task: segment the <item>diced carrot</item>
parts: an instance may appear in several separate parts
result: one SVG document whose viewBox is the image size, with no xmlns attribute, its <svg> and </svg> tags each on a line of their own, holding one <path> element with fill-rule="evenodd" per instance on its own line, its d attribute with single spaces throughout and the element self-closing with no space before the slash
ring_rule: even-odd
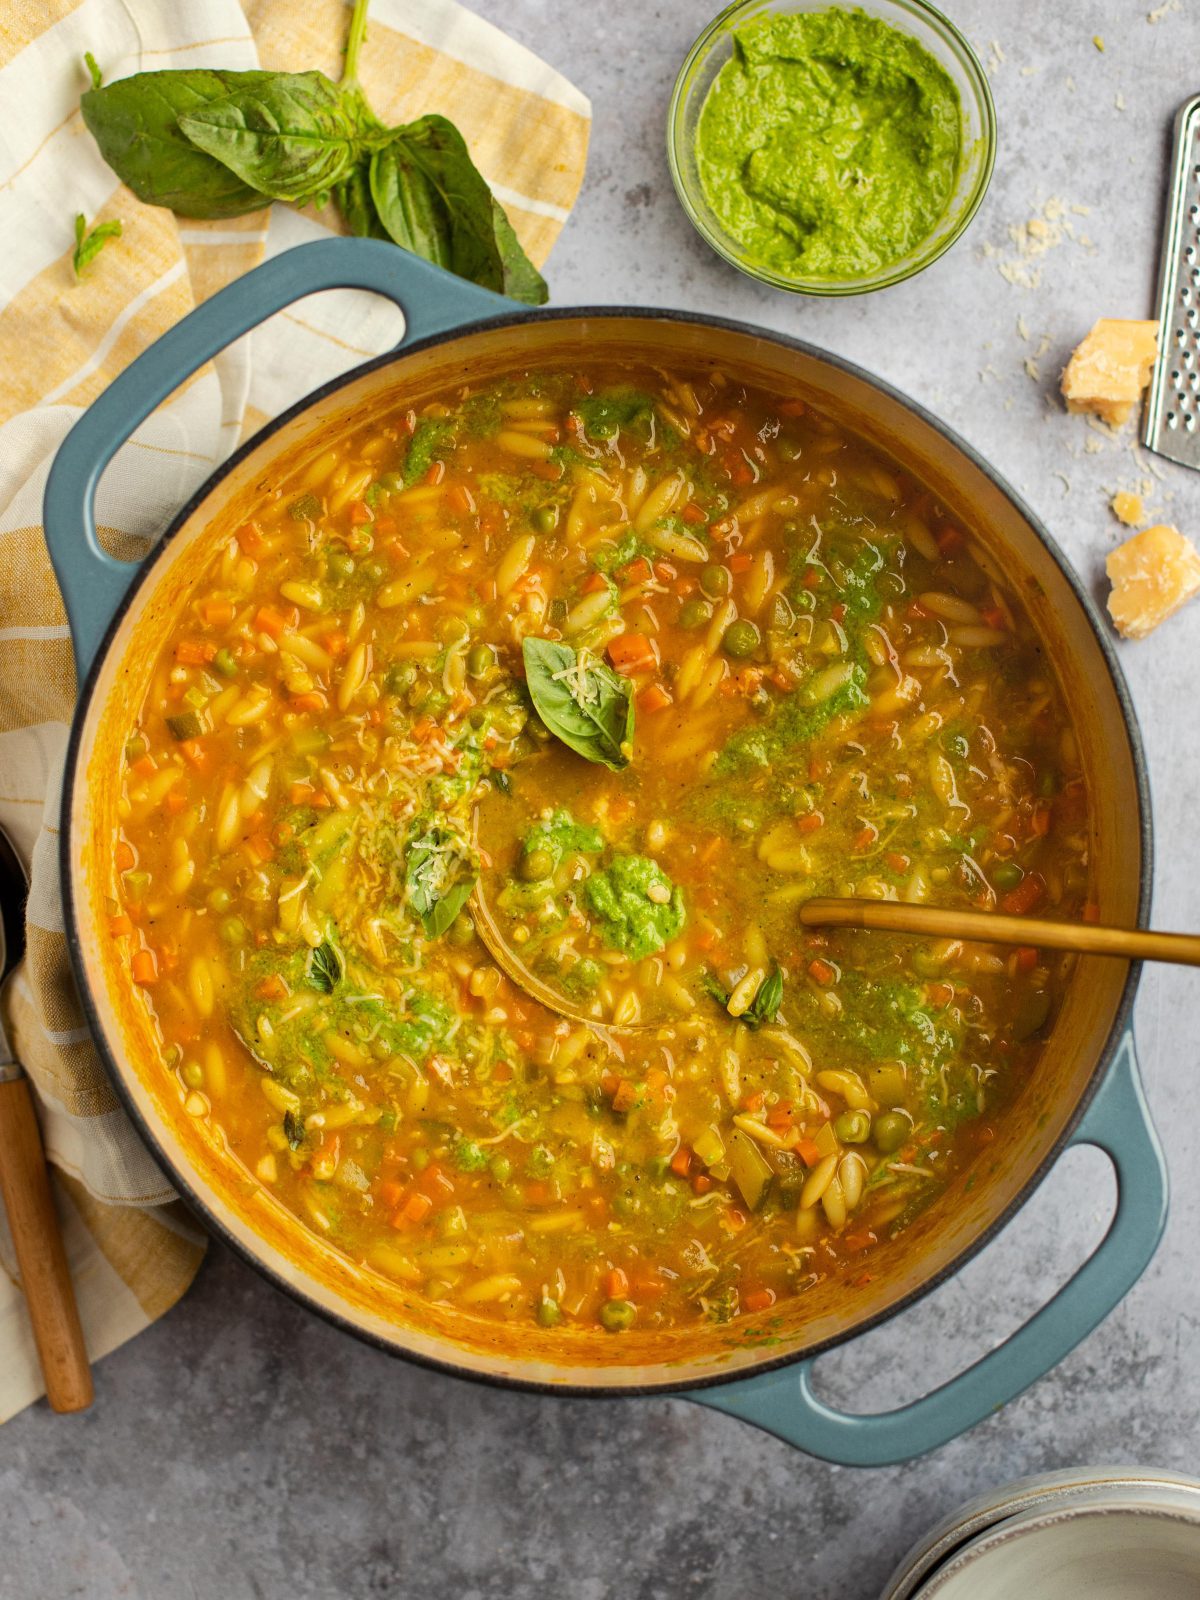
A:
<svg viewBox="0 0 1200 1600">
<path fill-rule="evenodd" d="M 619 574 L 622 582 L 626 584 L 636 584 L 648 582 L 654 575 L 649 561 L 644 557 L 639 557 L 626 565 Z"/>
<path fill-rule="evenodd" d="M 187 807 L 187 797 L 176 789 L 168 790 L 168 792 L 164 800 L 164 808 L 168 815 L 179 816 Z"/>
<path fill-rule="evenodd" d="M 705 513 L 695 501 L 689 501 L 680 512 L 681 520 L 690 525 L 694 526 L 704 523 L 706 519 Z"/>
<path fill-rule="evenodd" d="M 132 870 L 136 861 L 135 853 L 130 845 L 124 840 L 118 840 L 115 851 L 115 862 L 118 872 L 123 873 Z"/>
<path fill-rule="evenodd" d="M 544 481 L 551 482 L 559 482 L 565 473 L 562 464 L 552 461 L 544 461 L 535 460 L 528 462 L 528 470 L 535 476 Z"/>
<path fill-rule="evenodd" d="M 818 830 L 823 826 L 824 820 L 823 814 L 819 811 L 812 811 L 797 819 L 796 826 L 798 832 L 802 835 L 810 834 Z"/>
<path fill-rule="evenodd" d="M 1045 882 L 1039 873 L 1028 873 L 1018 885 L 1001 898 L 1001 908 L 1006 914 L 1021 915 L 1033 910 L 1043 899 L 1045 892 Z"/>
<path fill-rule="evenodd" d="M 847 608 L 844 602 L 838 602 L 831 607 L 830 612 L 831 619 L 836 623 L 840 623 L 844 621 L 847 612 Z"/>
<path fill-rule="evenodd" d="M 759 1090 L 748 1093 L 742 1097 L 741 1103 L 744 1109 L 751 1112 L 757 1112 L 764 1104 L 765 1096 L 763 1091 Z"/>
<path fill-rule="evenodd" d="M 135 983 L 144 986 L 151 986 L 157 981 L 158 975 L 157 964 L 154 952 L 147 948 L 142 948 L 135 952 L 132 959 L 132 976 Z"/>
<path fill-rule="evenodd" d="M 697 1172 L 690 1177 L 689 1182 L 694 1193 L 701 1195 L 708 1193 L 715 1187 L 714 1180 L 706 1173 Z"/>
<path fill-rule="evenodd" d="M 806 1137 L 801 1137 L 795 1147 L 795 1151 L 805 1163 L 809 1167 L 815 1166 L 822 1158 L 820 1149 L 813 1139 Z"/>
<path fill-rule="evenodd" d="M 269 1001 L 285 999 L 289 992 L 285 980 L 277 973 L 272 973 L 263 978 L 256 986 L 254 991 L 256 998 Z"/>
<path fill-rule="evenodd" d="M 794 1120 L 794 1111 L 790 1103 L 780 1102 L 768 1109 L 766 1120 L 768 1126 L 774 1128 L 788 1127 Z"/>
<path fill-rule="evenodd" d="M 524 1198 L 529 1204 L 540 1205 L 547 1204 L 553 1197 L 548 1183 L 540 1181 L 532 1181 L 525 1184 L 524 1189 Z"/>
<path fill-rule="evenodd" d="M 729 557 L 728 564 L 731 571 L 735 573 L 741 573 L 747 571 L 753 564 L 754 557 L 746 552 L 738 551 Z"/>
<path fill-rule="evenodd" d="M 902 873 L 908 870 L 910 863 L 910 858 L 902 852 L 889 850 L 884 852 L 884 860 L 889 869 L 896 873 Z"/>
<path fill-rule="evenodd" d="M 150 777 L 157 771 L 157 764 L 149 754 L 145 754 L 132 764 L 131 770 L 139 777 Z"/>
<path fill-rule="evenodd" d="M 465 485 L 456 482 L 447 493 L 446 502 L 449 509 L 458 514 L 466 514 L 474 511 L 474 503 L 470 494 Z"/>
<path fill-rule="evenodd" d="M 877 1241 L 875 1233 L 869 1227 L 844 1234 L 842 1241 L 845 1248 L 850 1251 L 856 1253 L 868 1248 Z"/>
<path fill-rule="evenodd" d="M 1036 947 L 1022 946 L 1015 951 L 1015 961 L 1016 969 L 1020 972 L 1029 972 L 1038 965 L 1038 951 Z"/>
<path fill-rule="evenodd" d="M 397 522 L 392 516 L 376 516 L 373 526 L 374 533 L 380 538 L 390 538 L 397 532 Z M 397 552 L 397 547 L 393 544 L 391 548 L 393 554 L 406 554 L 402 549 Z"/>
<path fill-rule="evenodd" d="M 265 553 L 267 546 L 256 523 L 252 522 L 246 522 L 238 529 L 235 537 L 243 552 L 254 559 L 258 559 Z"/>
<path fill-rule="evenodd" d="M 656 683 L 651 683 L 638 694 L 636 702 L 637 710 L 644 715 L 650 715 L 667 708 L 673 703 L 671 697 L 663 687 Z"/>
<path fill-rule="evenodd" d="M 804 588 L 812 590 L 819 586 L 821 579 L 820 569 L 813 564 L 806 567 L 801 581 Z"/>
<path fill-rule="evenodd" d="M 676 568 L 670 563 L 661 560 L 654 562 L 653 573 L 656 580 L 664 584 L 669 584 L 676 578 Z"/>
<path fill-rule="evenodd" d="M 817 957 L 809 962 L 808 971 L 811 978 L 820 986 L 827 986 L 834 982 L 836 975 L 835 969 L 821 958 Z"/>
<path fill-rule="evenodd" d="M 347 639 L 345 634 L 338 630 L 333 630 L 323 636 L 322 641 L 327 652 L 336 658 L 344 654 L 347 647 Z"/>
<path fill-rule="evenodd" d="M 799 399 L 791 399 L 780 404 L 777 408 L 780 415 L 791 417 L 797 417 L 805 415 L 808 409 L 806 403 Z"/>
<path fill-rule="evenodd" d="M 431 1162 L 424 1170 L 417 1181 L 417 1188 L 423 1193 L 436 1200 L 445 1198 L 454 1192 L 454 1180 L 438 1162 Z"/>
<path fill-rule="evenodd" d="M 445 464 L 439 461 L 431 464 L 421 481 L 425 486 L 435 486 L 441 482 L 445 474 Z"/>
<path fill-rule="evenodd" d="M 232 602 L 226 599 L 212 598 L 203 602 L 200 608 L 200 614 L 206 625 L 214 627 L 226 626 L 234 617 L 234 607 Z"/>
<path fill-rule="evenodd" d="M 621 1268 L 612 1268 L 605 1275 L 605 1292 L 608 1298 L 613 1299 L 625 1298 L 629 1292 L 629 1280 L 627 1274 Z"/>
<path fill-rule="evenodd" d="M 433 1208 L 433 1201 L 425 1194 L 415 1193 L 410 1195 L 392 1216 L 390 1220 L 393 1227 L 400 1228 L 418 1224 L 426 1219 Z"/>
<path fill-rule="evenodd" d="M 351 502 L 349 519 L 352 526 L 361 526 L 373 521 L 371 509 L 362 499 Z"/>
<path fill-rule="evenodd" d="M 698 949 L 707 953 L 713 949 L 717 942 L 717 935 L 711 930 L 706 928 L 699 931 L 693 935 L 693 942 Z"/>
<path fill-rule="evenodd" d="M 1084 905 L 1082 912 L 1082 917 L 1085 922 L 1092 923 L 1098 923 L 1100 919 L 1100 908 L 1095 902 L 1089 902 Z"/>
<path fill-rule="evenodd" d="M 314 793 L 311 799 L 310 803 L 314 808 L 321 809 L 331 808 L 332 801 L 329 795 L 322 790 Z"/>
<path fill-rule="evenodd" d="M 208 765 L 208 752 L 198 739 L 190 739 L 182 742 L 179 747 L 183 757 L 194 770 L 201 771 Z"/>
<path fill-rule="evenodd" d="M 681 1147 L 670 1160 L 670 1169 L 679 1176 L 686 1177 L 691 1167 L 692 1159 L 692 1154 L 686 1147 Z"/>
<path fill-rule="evenodd" d="M 301 805 L 306 803 L 315 792 L 313 786 L 302 782 L 292 783 L 289 792 L 289 802 L 293 805 Z"/>
<path fill-rule="evenodd" d="M 607 648 L 610 660 L 617 671 L 628 676 L 654 671 L 658 664 L 653 646 L 644 634 L 637 633 L 626 633 L 610 641 Z"/>
<path fill-rule="evenodd" d="M 274 855 L 274 847 L 268 835 L 264 832 L 254 832 L 247 840 L 246 845 L 249 852 L 260 864 L 271 860 Z"/>
<path fill-rule="evenodd" d="M 380 1203 L 390 1209 L 394 1209 L 398 1205 L 403 1194 L 403 1190 L 400 1184 L 394 1180 L 389 1179 L 376 1184 L 375 1193 Z"/>
<path fill-rule="evenodd" d="M 607 581 L 603 574 L 597 571 L 590 574 L 581 585 L 581 593 L 586 594 L 594 593 L 607 588 Z"/>
<path fill-rule="evenodd" d="M 116 938 L 125 936 L 133 932 L 133 922 L 126 914 L 117 914 L 110 917 L 108 922 L 110 936 Z"/>
<path fill-rule="evenodd" d="M 872 825 L 866 825 L 855 833 L 852 842 L 853 848 L 860 851 L 868 849 L 876 840 L 878 836 L 877 830 Z"/>
<path fill-rule="evenodd" d="M 314 712 L 324 710 L 327 705 L 326 696 L 313 690 L 293 697 L 288 702 L 290 709 L 301 712 Z"/>
<path fill-rule="evenodd" d="M 980 608 L 981 620 L 990 628 L 998 630 L 1005 630 L 1007 625 L 1005 615 L 998 606 L 988 606 Z"/>
<path fill-rule="evenodd" d="M 743 1293 L 739 1296 L 741 1309 L 751 1313 L 764 1310 L 775 1304 L 776 1298 L 775 1291 L 768 1287 L 765 1287 Z"/>
<path fill-rule="evenodd" d="M 183 639 L 178 642 L 175 649 L 175 658 L 181 665 L 203 665 L 213 660 L 217 652 L 217 646 L 210 641 Z"/>
<path fill-rule="evenodd" d="M 614 1112 L 621 1114 L 629 1112 L 638 1102 L 638 1086 L 629 1079 L 620 1078 L 612 1097 L 612 1108 Z"/>
<path fill-rule="evenodd" d="M 935 536 L 935 541 L 941 554 L 945 556 L 952 554 L 962 547 L 964 543 L 964 536 L 958 528 L 952 525 L 945 525 Z"/>
<path fill-rule="evenodd" d="M 936 1007 L 945 1007 L 953 1001 L 955 993 L 953 984 L 943 981 L 934 981 L 929 984 L 926 991 L 929 1002 Z"/>
<path fill-rule="evenodd" d="M 694 593 L 698 586 L 697 580 L 686 576 L 680 576 L 672 584 L 672 592 L 682 598 L 686 597 Z"/>
</svg>

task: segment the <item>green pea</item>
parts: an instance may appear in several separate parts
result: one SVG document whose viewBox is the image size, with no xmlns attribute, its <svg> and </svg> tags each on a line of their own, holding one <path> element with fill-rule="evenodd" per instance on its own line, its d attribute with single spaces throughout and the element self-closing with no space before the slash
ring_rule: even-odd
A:
<svg viewBox="0 0 1200 1600">
<path fill-rule="evenodd" d="M 679 626 L 685 629 L 694 629 L 703 625 L 711 618 L 713 608 L 709 601 L 697 597 L 693 597 L 685 601 L 680 611 L 678 620 Z"/>
<path fill-rule="evenodd" d="M 220 927 L 221 936 L 229 944 L 239 946 L 245 943 L 248 937 L 248 929 L 242 918 L 237 915 L 224 919 Z"/>
<path fill-rule="evenodd" d="M 670 1170 L 669 1157 L 665 1155 L 655 1155 L 647 1164 L 649 1173 L 655 1180 L 661 1180 L 665 1178 Z"/>
<path fill-rule="evenodd" d="M 126 742 L 125 749 L 126 760 L 131 764 L 141 759 L 147 753 L 148 745 L 146 739 L 139 735 L 135 735 Z"/>
<path fill-rule="evenodd" d="M 714 599 L 722 598 L 729 593 L 732 582 L 731 574 L 726 567 L 713 564 L 704 566 L 700 576 L 700 585 L 705 594 Z"/>
<path fill-rule="evenodd" d="M 870 1115 L 861 1109 L 841 1113 L 834 1121 L 834 1131 L 840 1141 L 847 1144 L 859 1144 L 865 1142 L 870 1135 L 872 1126 Z"/>
<path fill-rule="evenodd" d="M 636 1308 L 630 1301 L 621 1299 L 614 1299 L 606 1302 L 600 1308 L 599 1317 L 602 1324 L 607 1331 L 616 1333 L 630 1329 L 636 1321 Z"/>
<path fill-rule="evenodd" d="M 499 1183 L 505 1183 L 511 1178 L 513 1169 L 512 1162 L 506 1155 L 496 1155 L 490 1162 L 489 1170 L 492 1177 Z"/>
<path fill-rule="evenodd" d="M 527 882 L 540 882 L 550 877 L 554 871 L 555 864 L 553 852 L 547 848 L 539 847 L 524 853 L 519 865 L 519 874 Z"/>
<path fill-rule="evenodd" d="M 431 1158 L 427 1149 L 423 1146 L 417 1146 L 410 1153 L 409 1160 L 413 1170 L 419 1172 L 424 1170 L 429 1164 Z"/>
<path fill-rule="evenodd" d="M 789 461 L 798 459 L 802 453 L 801 445 L 797 442 L 781 435 L 777 442 L 778 454 L 782 460 Z"/>
<path fill-rule="evenodd" d="M 496 658 L 494 649 L 486 643 L 477 643 L 472 646 L 467 655 L 466 664 L 469 676 L 475 679 L 480 679 L 487 675 L 494 667 Z"/>
<path fill-rule="evenodd" d="M 185 1083 L 189 1088 L 198 1089 L 202 1087 L 204 1080 L 204 1072 L 200 1064 L 194 1061 L 190 1061 L 185 1063 L 181 1070 L 181 1074 Z"/>
<path fill-rule="evenodd" d="M 372 559 L 363 563 L 361 570 L 363 575 L 370 584 L 380 584 L 386 575 L 386 569 L 380 561 Z"/>
<path fill-rule="evenodd" d="M 871 1125 L 871 1135 L 878 1149 L 884 1154 L 890 1154 L 901 1148 L 911 1136 L 913 1124 L 908 1114 L 897 1109 L 876 1114 Z"/>
<path fill-rule="evenodd" d="M 556 529 L 559 522 L 559 507 L 554 504 L 546 504 L 537 508 L 534 512 L 531 519 L 536 532 L 542 535 L 551 535 Z"/>
<path fill-rule="evenodd" d="M 213 667 L 223 676 L 229 678 L 236 676 L 238 669 L 236 660 L 228 648 L 221 648 L 213 659 Z"/>
<path fill-rule="evenodd" d="M 218 886 L 211 890 L 207 897 L 207 906 L 215 913 L 219 914 L 228 910 L 232 902 L 232 896 L 230 891 L 224 887 Z"/>
<path fill-rule="evenodd" d="M 536 1314 L 539 1324 L 544 1327 L 554 1327 L 561 1321 L 561 1311 L 557 1301 L 548 1296 L 543 1296 L 539 1301 Z"/>
<path fill-rule="evenodd" d="M 455 919 L 448 931 L 447 937 L 452 945 L 462 948 L 472 943 L 475 937 L 475 926 L 471 917 L 463 911 Z"/>
<path fill-rule="evenodd" d="M 1016 862 L 1010 861 L 1001 861 L 994 866 L 991 875 L 995 887 L 1007 891 L 1015 888 L 1023 880 L 1024 872 Z"/>
<path fill-rule="evenodd" d="M 326 566 L 329 577 L 336 582 L 343 581 L 353 575 L 355 568 L 355 560 L 348 552 L 338 548 L 328 550 L 326 557 Z"/>
<path fill-rule="evenodd" d="M 726 630 L 722 642 L 722 647 L 729 656 L 739 659 L 747 658 L 754 653 L 760 642 L 760 633 L 756 625 L 747 619 L 739 619 L 731 624 Z"/>
<path fill-rule="evenodd" d="M 419 711 L 429 699 L 432 692 L 432 686 L 426 681 L 415 681 L 407 692 L 407 703 L 412 709 Z"/>
<path fill-rule="evenodd" d="M 397 663 L 390 664 L 384 676 L 384 691 L 393 694 L 401 694 L 412 687 L 417 677 L 417 668 L 411 663 Z"/>
<path fill-rule="evenodd" d="M 467 623 L 460 617 L 452 616 L 445 619 L 440 628 L 441 637 L 447 643 L 459 642 L 469 636 L 470 629 Z"/>
</svg>

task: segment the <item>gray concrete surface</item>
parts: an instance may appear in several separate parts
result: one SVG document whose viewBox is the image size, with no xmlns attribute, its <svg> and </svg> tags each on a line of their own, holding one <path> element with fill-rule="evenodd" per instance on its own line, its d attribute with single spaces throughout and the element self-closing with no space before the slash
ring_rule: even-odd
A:
<svg viewBox="0 0 1200 1600">
<path fill-rule="evenodd" d="M 191 1597 L 201 1600 L 311 1600 L 333 1596 L 480 1599 L 800 1595 L 806 1600 L 870 1600 L 909 1541 L 961 1499 L 1015 1475 L 1082 1461 L 1120 1460 L 1195 1470 L 1200 1416 L 1196 1040 L 1200 976 L 1166 971 L 1148 976 L 1139 1005 L 1139 1039 L 1150 1095 L 1172 1164 L 1175 1191 L 1168 1233 L 1154 1265 L 1119 1310 L 1060 1367 L 1003 1412 L 929 1459 L 877 1473 L 831 1469 L 742 1424 L 680 1401 L 597 1403 L 523 1397 L 432 1376 L 388 1360 L 303 1314 L 218 1248 L 179 1309 L 99 1367 L 95 1410 L 70 1422 L 36 1406 L 0 1432 L 0 1596 L 31 1600 Z M 1198 84 L 1200 32 L 1194 0 L 1147 21 L 1152 0 L 1059 4 L 951 0 L 950 8 L 991 64 L 1002 129 L 996 180 L 969 237 L 922 278 L 879 296 L 827 305 L 761 291 L 710 256 L 677 209 L 663 156 L 662 121 L 671 79 L 707 5 L 479 0 L 480 9 L 551 59 L 592 94 L 597 121 L 586 190 L 549 268 L 556 301 L 616 300 L 714 310 L 799 334 L 876 370 L 952 421 L 1034 504 L 1091 582 L 1117 535 L 1105 495 L 1146 475 L 1131 453 L 1061 414 L 1052 397 L 1064 355 L 1097 315 L 1142 316 L 1151 311 L 1170 116 Z M 965 1364 L 1066 1276 L 1102 1231 L 1114 1190 L 1105 1162 L 1085 1152 L 1067 1160 L 1005 1236 L 933 1300 L 822 1366 L 824 1388 L 847 1404 L 894 1405 Z M 1198 923 L 1196 662 L 1200 608 L 1147 642 L 1121 649 L 1145 730 L 1158 807 L 1157 921 L 1169 928 Z M 1075 234 L 1028 260 L 1009 234 L 1056 198 L 1091 212 L 1066 212 Z M 1200 536 L 1200 481 L 1171 472 L 1149 497 L 1171 519 Z"/>
</svg>

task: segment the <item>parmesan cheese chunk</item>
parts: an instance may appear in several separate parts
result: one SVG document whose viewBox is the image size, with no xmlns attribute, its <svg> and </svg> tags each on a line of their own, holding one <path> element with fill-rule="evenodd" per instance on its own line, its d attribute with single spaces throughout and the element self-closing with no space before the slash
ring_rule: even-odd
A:
<svg viewBox="0 0 1200 1600">
<path fill-rule="evenodd" d="M 1118 631 L 1127 638 L 1142 639 L 1200 591 L 1200 553 L 1175 527 L 1159 524 L 1133 535 L 1107 557 L 1106 568 L 1112 587 L 1107 606 Z"/>
<path fill-rule="evenodd" d="M 1114 514 L 1125 525 L 1135 527 L 1145 519 L 1145 510 L 1142 498 L 1139 494 L 1128 491 L 1118 491 L 1112 498 L 1111 507 Z"/>
<path fill-rule="evenodd" d="M 1074 352 L 1064 372 L 1061 387 L 1069 412 L 1094 412 L 1110 425 L 1119 426 L 1127 420 L 1149 381 L 1158 353 L 1157 346 L 1158 324 L 1152 321 L 1100 319 Z"/>
</svg>

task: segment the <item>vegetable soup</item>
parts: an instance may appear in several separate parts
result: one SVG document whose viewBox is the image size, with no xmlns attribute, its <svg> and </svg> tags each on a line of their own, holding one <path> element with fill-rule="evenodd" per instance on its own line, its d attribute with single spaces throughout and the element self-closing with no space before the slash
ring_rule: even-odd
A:
<svg viewBox="0 0 1200 1600">
<path fill-rule="evenodd" d="M 1088 916 L 1088 810 L 1077 749 L 1053 674 L 1017 597 L 974 537 L 895 463 L 804 404 L 750 389 L 724 374 L 597 364 L 582 371 L 536 370 L 359 423 L 262 494 L 250 520 L 222 532 L 203 581 L 191 589 L 128 730 L 109 923 L 151 1017 L 184 1114 L 211 1122 L 250 1175 L 344 1255 L 429 1301 L 495 1319 L 610 1334 L 753 1318 L 862 1263 L 1004 1133 L 1004 1108 L 1033 1071 L 1071 962 L 1044 950 L 803 929 L 796 911 L 810 895 L 841 894 L 1070 917 Z"/>
</svg>

